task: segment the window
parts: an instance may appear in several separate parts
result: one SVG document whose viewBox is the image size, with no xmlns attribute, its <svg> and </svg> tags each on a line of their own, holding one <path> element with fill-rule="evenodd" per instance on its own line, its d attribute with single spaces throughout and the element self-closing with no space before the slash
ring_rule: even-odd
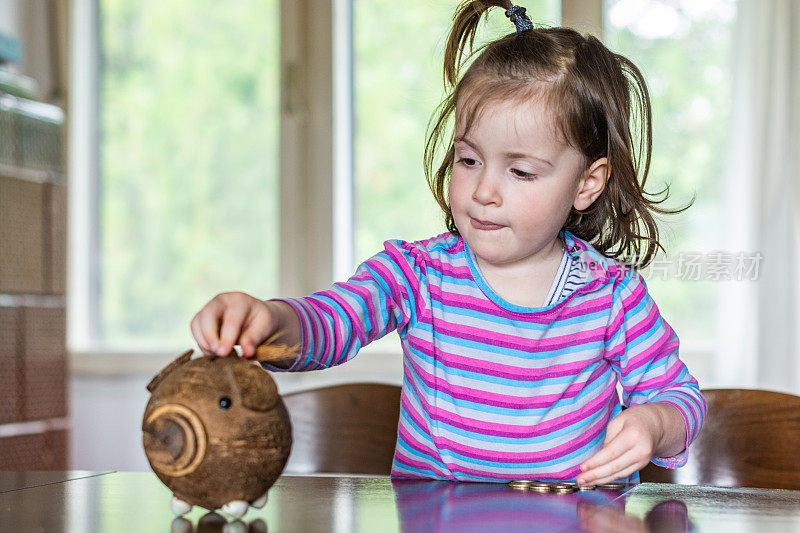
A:
<svg viewBox="0 0 800 533">
<path fill-rule="evenodd" d="M 277 207 L 279 66 L 278 0 L 264 0 L 229 3 L 208 0 L 184 2 L 100 0 L 97 8 L 100 64 L 96 97 L 99 102 L 98 181 L 96 204 L 96 239 L 88 245 L 96 256 L 96 286 L 90 287 L 88 319 L 84 321 L 77 343 L 110 349 L 184 346 L 189 341 L 188 318 L 217 291 L 241 289 L 260 294 L 276 294 L 277 285 L 278 211 Z"/>
</svg>

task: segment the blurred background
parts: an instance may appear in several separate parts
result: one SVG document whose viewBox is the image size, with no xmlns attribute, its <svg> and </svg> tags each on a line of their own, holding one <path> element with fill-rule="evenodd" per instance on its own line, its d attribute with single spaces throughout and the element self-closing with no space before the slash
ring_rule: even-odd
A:
<svg viewBox="0 0 800 533">
<path fill-rule="evenodd" d="M 170 0 L 0 0 L 0 395 L 0 468 L 148 470 L 139 432 L 149 378 L 172 359 L 193 345 L 188 321 L 217 292 L 240 289 L 263 298 L 309 294 L 347 276 L 391 238 L 414 240 L 445 232 L 442 217 L 424 180 L 422 158 L 427 121 L 442 97 L 442 53 L 456 0 Z M 669 206 L 695 205 L 661 222 L 665 252 L 643 273 L 658 305 L 681 339 L 681 355 L 703 387 L 758 387 L 800 394 L 796 211 L 800 170 L 800 3 L 789 0 L 521 0 L 536 25 L 566 25 L 602 38 L 609 48 L 632 59 L 645 75 L 652 99 L 654 137 L 649 192 L 670 188 Z M 402 383 L 399 342 L 393 334 L 367 347 L 348 365 L 314 373 L 276 376 L 282 393 L 347 380 Z M 479 34 L 484 41 L 510 32 L 513 28 L 499 8 Z"/>
</svg>

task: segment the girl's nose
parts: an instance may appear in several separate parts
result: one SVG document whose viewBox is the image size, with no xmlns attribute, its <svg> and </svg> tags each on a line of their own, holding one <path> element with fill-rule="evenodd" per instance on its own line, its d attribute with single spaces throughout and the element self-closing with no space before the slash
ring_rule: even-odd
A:
<svg viewBox="0 0 800 533">
<path fill-rule="evenodd" d="M 488 172 L 482 172 L 478 178 L 472 196 L 473 200 L 483 205 L 495 204 L 500 206 L 501 202 L 501 196 L 496 183 L 496 177 Z"/>
</svg>

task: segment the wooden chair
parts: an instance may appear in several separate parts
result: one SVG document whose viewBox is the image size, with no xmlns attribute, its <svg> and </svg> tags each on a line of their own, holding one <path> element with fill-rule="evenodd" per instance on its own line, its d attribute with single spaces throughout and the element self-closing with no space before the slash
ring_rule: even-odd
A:
<svg viewBox="0 0 800 533">
<path fill-rule="evenodd" d="M 702 391 L 708 405 L 708 412 L 704 427 L 699 436 L 690 447 L 688 462 L 684 467 L 672 470 L 650 464 L 640 472 L 641 481 L 733 487 L 758 487 L 763 488 L 800 489 L 800 397 L 792 395 L 762 390 L 710 389 Z"/>
<path fill-rule="evenodd" d="M 358 383 L 326 387 L 283 395 L 283 399 L 291 418 L 293 430 L 293 446 L 285 471 L 289 473 L 356 473 L 381 475 L 390 473 L 396 440 L 400 406 L 400 386 L 370 383 Z"/>
</svg>

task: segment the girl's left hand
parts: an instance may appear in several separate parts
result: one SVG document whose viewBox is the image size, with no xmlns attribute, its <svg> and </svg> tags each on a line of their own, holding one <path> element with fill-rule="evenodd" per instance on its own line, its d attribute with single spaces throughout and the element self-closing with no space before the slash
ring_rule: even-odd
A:
<svg viewBox="0 0 800 533">
<path fill-rule="evenodd" d="M 659 410 L 662 406 L 654 404 L 644 404 L 630 407 L 609 421 L 606 431 L 605 441 L 601 450 L 580 465 L 582 472 L 577 479 L 578 485 L 598 485 L 608 483 L 630 475 L 647 465 L 654 454 L 655 449 L 663 434 Z"/>
</svg>

